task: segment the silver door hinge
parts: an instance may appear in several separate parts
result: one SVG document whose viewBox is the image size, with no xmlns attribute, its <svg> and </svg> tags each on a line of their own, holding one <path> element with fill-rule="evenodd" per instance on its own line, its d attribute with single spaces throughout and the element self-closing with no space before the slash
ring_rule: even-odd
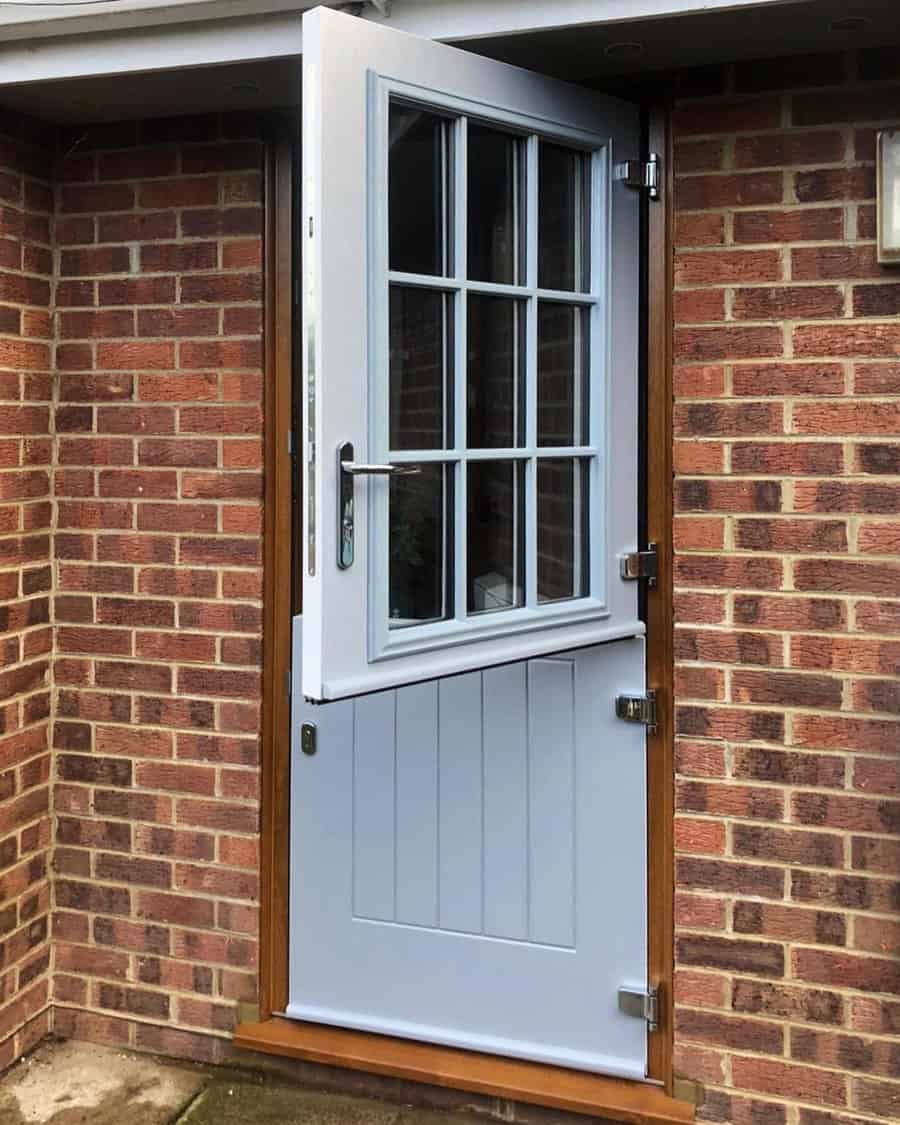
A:
<svg viewBox="0 0 900 1125">
<path fill-rule="evenodd" d="M 620 556 L 620 575 L 623 580 L 646 580 L 649 589 L 653 589 L 657 586 L 658 570 L 658 552 L 656 543 L 650 543 L 646 549 Z"/>
<path fill-rule="evenodd" d="M 657 694 L 655 690 L 649 690 L 643 695 L 620 695 L 616 697 L 615 704 L 616 716 L 624 721 L 646 725 L 651 733 L 656 730 L 658 719 Z"/>
<path fill-rule="evenodd" d="M 624 181 L 625 185 L 636 190 L 645 190 L 651 200 L 658 201 L 660 197 L 661 175 L 661 163 L 659 155 L 652 152 L 645 161 L 639 160 L 629 160 L 622 163 L 618 168 L 618 178 Z"/>
<path fill-rule="evenodd" d="M 655 987 L 651 987 L 646 990 L 628 987 L 621 987 L 618 991 L 618 1006 L 620 1011 L 628 1016 L 645 1020 L 649 1031 L 657 1031 L 659 1019 L 659 990 Z"/>
</svg>

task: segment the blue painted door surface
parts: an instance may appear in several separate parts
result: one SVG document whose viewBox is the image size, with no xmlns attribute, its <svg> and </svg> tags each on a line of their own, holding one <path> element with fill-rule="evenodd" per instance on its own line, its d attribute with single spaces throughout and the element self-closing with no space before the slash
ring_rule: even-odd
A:
<svg viewBox="0 0 900 1125">
<path fill-rule="evenodd" d="M 292 773 L 292 927 L 289 1016 L 630 1077 L 645 1076 L 646 1027 L 616 1010 L 620 985 L 646 986 L 645 732 L 613 715 L 615 695 L 644 688 L 644 641 L 634 638 L 320 705 L 297 704 Z M 299 748 L 299 723 L 316 725 L 317 752 L 311 757 Z"/>
<path fill-rule="evenodd" d="M 647 987 L 646 730 L 615 718 L 615 696 L 644 691 L 646 658 L 635 583 L 621 580 L 618 556 L 637 547 L 639 200 L 621 176 L 621 161 L 639 155 L 639 118 L 634 106 L 323 8 L 304 16 L 303 620 L 294 620 L 290 990 L 290 1017 L 635 1078 L 646 1074 L 646 1025 L 618 1011 L 618 990 Z M 303 723 L 316 724 L 316 753 L 299 747 Z"/>
</svg>

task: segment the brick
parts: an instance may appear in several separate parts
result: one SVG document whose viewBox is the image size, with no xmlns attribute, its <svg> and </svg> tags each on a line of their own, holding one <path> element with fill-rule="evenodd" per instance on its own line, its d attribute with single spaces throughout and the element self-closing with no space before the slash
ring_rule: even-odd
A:
<svg viewBox="0 0 900 1125">
<path fill-rule="evenodd" d="M 219 314 L 217 309 L 190 309 L 169 307 L 139 310 L 137 318 L 137 335 L 144 337 L 185 337 L 218 335 L 219 329 Z"/>
<path fill-rule="evenodd" d="M 771 899 L 781 899 L 784 893 L 785 875 L 783 869 L 773 866 L 741 863 L 725 860 L 679 857 L 677 861 L 677 885 L 687 888 L 724 893 L 741 892 Z"/>
<path fill-rule="evenodd" d="M 733 674 L 732 683 L 733 698 L 737 701 L 772 705 L 824 708 L 839 708 L 841 704 L 841 685 L 839 680 L 828 677 L 787 673 L 748 671 L 738 671 Z"/>
<path fill-rule="evenodd" d="M 782 502 L 781 483 L 772 481 L 721 481 L 699 480 L 683 478 L 675 483 L 675 508 L 679 513 L 694 511 L 748 512 L 778 512 Z"/>
<path fill-rule="evenodd" d="M 868 632 L 883 633 L 895 633 L 900 632 L 900 602 L 879 602 L 858 601 L 856 605 L 856 615 L 857 627 Z"/>
<path fill-rule="evenodd" d="M 776 711 L 744 710 L 733 708 L 707 708 L 695 706 L 681 706 L 676 709 L 676 734 L 707 738 L 717 738 L 730 740 L 753 740 L 782 742 L 784 738 L 784 716 Z"/>
<path fill-rule="evenodd" d="M 895 839 L 875 839 L 864 837 L 853 837 L 851 844 L 851 860 L 853 869 L 893 875 L 900 869 L 900 843 Z"/>
<path fill-rule="evenodd" d="M 147 304 L 162 304 L 174 301 L 176 294 L 175 277 L 149 277 L 108 280 L 103 280 L 98 283 L 98 304 L 103 307 L 120 305 L 137 306 Z M 84 290 L 80 290 L 81 295 L 86 295 Z M 77 283 L 82 286 L 89 283 Z M 92 303 L 90 300 L 82 303 Z"/>
<path fill-rule="evenodd" d="M 156 923 L 165 923 L 210 928 L 214 921 L 214 904 L 209 900 L 177 894 L 154 891 L 140 891 L 138 895 L 136 917 Z"/>
<path fill-rule="evenodd" d="M 827 559 L 829 560 L 805 560 L 796 562 L 794 570 L 795 585 L 798 590 L 882 595 L 890 596 L 900 588 L 900 564 L 888 562 L 860 562 Z"/>
<path fill-rule="evenodd" d="M 795 949 L 792 954 L 793 970 L 796 976 L 814 983 L 820 983 L 844 988 L 881 993 L 900 993 L 900 966 L 894 961 L 884 958 L 830 952 L 816 949 Z"/>
<path fill-rule="evenodd" d="M 780 103 L 778 97 L 744 98 L 727 101 L 718 99 L 711 103 L 694 102 L 680 107 L 674 117 L 673 125 L 676 135 L 684 137 L 692 135 L 741 132 L 749 132 L 770 128 L 777 128 L 780 123 Z"/>
<path fill-rule="evenodd" d="M 881 363 L 877 364 L 868 364 L 862 363 L 856 365 L 855 372 L 854 389 L 857 394 L 900 394 L 900 364 Z"/>
<path fill-rule="evenodd" d="M 835 756 L 774 750 L 760 747 L 737 747 L 734 751 L 732 771 L 735 778 L 771 782 L 784 785 L 843 787 L 845 771 L 844 759 Z"/>
<path fill-rule="evenodd" d="M 764 326 L 722 327 L 696 327 L 676 329 L 674 350 L 676 362 L 688 362 L 752 358 L 781 355 L 783 351 L 783 340 L 780 328 Z M 818 348 L 813 351 L 799 354 L 821 354 L 822 350 Z M 794 330 L 796 335 L 806 330 L 801 327 Z M 877 352 L 866 352 L 863 354 L 882 354 Z M 803 347 L 803 339 L 798 346 Z"/>
<path fill-rule="evenodd" d="M 184 213 L 181 217 L 182 234 L 187 238 L 206 237 L 226 237 L 244 235 L 262 234 L 262 212 L 260 207 L 236 207 L 196 210 Z"/>
<path fill-rule="evenodd" d="M 674 1048 L 673 1059 L 675 1071 L 680 1077 L 695 1081 L 704 1085 L 724 1082 L 724 1056 L 720 1051 L 702 1048 L 686 1044 L 677 1043 Z"/>
<path fill-rule="evenodd" d="M 900 86 L 880 86 L 853 90 L 842 90 L 829 95 L 819 93 L 794 96 L 792 108 L 792 120 L 795 125 L 809 126 L 851 121 L 877 120 L 888 119 L 900 116 Z"/>
<path fill-rule="evenodd" d="M 900 1029 L 900 1001 L 891 1001 L 885 998 L 853 997 L 850 1002 L 850 1026 L 857 1030 L 878 1034 L 895 1033 Z"/>
<path fill-rule="evenodd" d="M 855 468 L 857 472 L 875 475 L 900 475 L 900 444 L 876 443 L 856 444 L 854 448 Z"/>
<path fill-rule="evenodd" d="M 882 913 L 896 912 L 900 896 L 900 884 L 856 875 L 837 875 L 827 872 L 811 872 L 795 870 L 791 872 L 791 898 L 795 901 L 858 910 L 870 910 Z"/>
<path fill-rule="evenodd" d="M 681 211 L 701 210 L 728 207 L 780 203 L 783 198 L 783 178 L 780 172 L 745 172 L 724 174 L 683 176 L 676 180 L 675 201 L 677 209 Z"/>
<path fill-rule="evenodd" d="M 732 1075 L 736 1085 L 746 1089 L 832 1105 L 846 1105 L 846 1080 L 842 1075 L 814 1068 L 783 1063 L 773 1060 L 739 1057 L 732 1060 Z"/>
<path fill-rule="evenodd" d="M 141 859 L 136 857 L 102 853 L 95 857 L 95 876 L 99 879 L 114 882 L 124 882 L 132 885 L 168 888 L 172 885 L 172 875 L 170 865 L 164 862 L 148 859 Z"/>
<path fill-rule="evenodd" d="M 734 521 L 735 546 L 740 549 L 784 552 L 823 553 L 837 553 L 846 552 L 848 548 L 846 522 L 831 520 L 779 520 L 753 519 Z"/>
<path fill-rule="evenodd" d="M 99 216 L 97 223 L 97 241 L 101 243 L 108 242 L 142 242 L 175 238 L 177 234 L 177 223 L 175 214 L 171 212 L 140 212 Z"/>
<path fill-rule="evenodd" d="M 247 142 L 205 145 L 185 149 L 183 155 L 182 171 L 186 174 L 216 172 L 228 172 L 242 170 L 254 170 L 259 167 L 262 154 L 261 145 L 255 142 Z"/>
<path fill-rule="evenodd" d="M 732 317 L 737 320 L 768 320 L 834 318 L 842 315 L 844 308 L 844 294 L 838 287 L 800 286 L 796 287 L 765 287 L 736 289 L 732 306 Z"/>
<path fill-rule="evenodd" d="M 94 212 L 130 210 L 134 204 L 134 189 L 129 185 L 88 185 L 63 185 L 61 192 L 60 203 L 62 212 Z"/>
<path fill-rule="evenodd" d="M 793 415 L 795 431 L 799 433 L 834 434 L 894 434 L 900 431 L 900 403 L 886 403 L 852 402 L 824 402 L 812 404 L 796 404 Z"/>
<path fill-rule="evenodd" d="M 895 1083 L 878 1082 L 869 1080 L 858 1079 L 853 1082 L 853 1093 L 852 1098 L 854 1106 L 864 1113 L 873 1114 L 894 1121 L 900 1113 L 900 1087 Z"/>
<path fill-rule="evenodd" d="M 743 442 L 732 447 L 732 471 L 739 473 L 749 473 L 761 475 L 828 475 L 841 471 L 843 464 L 843 447 L 837 443 L 791 441 L 779 443 Z"/>
<path fill-rule="evenodd" d="M 738 817 L 768 820 L 781 820 L 783 815 L 784 801 L 782 794 L 771 789 L 758 787 L 682 780 L 676 781 L 676 807 L 680 810 L 686 810 L 719 817 Z"/>
<path fill-rule="evenodd" d="M 858 246 L 841 245 L 791 249 L 790 253 L 791 263 L 791 278 L 795 281 L 848 280 L 878 277 L 880 273 L 874 248 L 869 245 Z"/>
<path fill-rule="evenodd" d="M 717 251 L 683 252 L 676 255 L 674 278 L 676 286 L 763 282 L 777 281 L 781 279 L 781 258 L 776 250 L 723 250 Z"/>
<path fill-rule="evenodd" d="M 844 850 L 842 837 L 834 833 L 818 833 L 738 824 L 733 826 L 732 845 L 734 856 L 774 861 L 785 864 L 796 864 L 819 867 L 840 867 L 844 865 Z"/>
<path fill-rule="evenodd" d="M 829 1026 L 841 1025 L 844 1015 L 844 1001 L 840 993 L 791 985 L 777 984 L 737 978 L 732 981 L 731 1007 L 736 1011 L 770 1016 L 789 1020 L 806 1022 Z"/>
<path fill-rule="evenodd" d="M 724 244 L 725 238 L 724 215 L 715 213 L 678 213 L 675 222 L 674 244 L 678 247 L 705 246 L 715 246 Z"/>
<path fill-rule="evenodd" d="M 675 848 L 677 852 L 697 854 L 724 855 L 726 839 L 725 825 L 704 819 L 682 817 L 678 817 L 675 822 L 674 832 Z M 680 694 L 684 697 L 689 697 L 689 690 L 681 689 Z"/>
<path fill-rule="evenodd" d="M 784 957 L 782 948 L 778 944 L 734 939 L 709 935 L 676 936 L 676 961 L 681 964 L 737 972 L 748 972 L 755 975 L 780 977 L 784 970 Z"/>
<path fill-rule="evenodd" d="M 687 324 L 725 320 L 725 303 L 723 291 L 712 289 L 699 289 L 697 290 L 678 291 L 674 295 L 674 315 L 677 323 Z"/>
<path fill-rule="evenodd" d="M 216 269 L 218 254 L 216 242 L 172 243 L 145 244 L 140 247 L 140 269 L 146 273 L 186 272 L 191 271 Z"/>
<path fill-rule="evenodd" d="M 736 934 L 750 934 L 787 941 L 801 941 L 809 943 L 842 946 L 846 944 L 847 930 L 846 918 L 835 912 L 807 910 L 748 901 L 739 901 L 734 904 L 733 927 Z"/>
<path fill-rule="evenodd" d="M 131 268 L 131 254 L 127 246 L 115 246 L 92 249 L 62 250 L 60 254 L 60 271 L 63 277 L 99 276 L 117 273 L 128 273 Z"/>
<path fill-rule="evenodd" d="M 158 182 L 141 184 L 139 192 L 140 207 L 148 208 L 173 208 L 203 206 L 216 203 L 218 196 L 218 179 L 214 176 L 202 176 L 200 177 L 186 177 Z"/>
<path fill-rule="evenodd" d="M 786 165 L 838 162 L 844 158 L 845 142 L 841 132 L 834 130 L 818 130 L 809 132 L 793 132 L 740 137 L 735 141 L 734 158 L 736 167 L 742 168 L 771 166 L 780 168 Z"/>
<path fill-rule="evenodd" d="M 874 169 L 867 166 L 819 169 L 794 173 L 794 192 L 799 203 L 813 203 L 847 199 L 872 199 L 875 195 L 875 184 Z"/>
</svg>

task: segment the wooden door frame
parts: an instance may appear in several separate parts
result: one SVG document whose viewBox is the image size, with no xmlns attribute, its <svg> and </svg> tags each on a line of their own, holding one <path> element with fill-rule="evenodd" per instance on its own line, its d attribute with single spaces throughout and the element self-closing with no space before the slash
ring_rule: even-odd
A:
<svg viewBox="0 0 900 1125">
<path fill-rule="evenodd" d="M 267 148 L 265 184 L 265 394 L 264 645 L 262 735 L 260 978 L 259 1005 L 235 1031 L 234 1044 L 244 1048 L 633 1122 L 684 1122 L 693 1119 L 693 1105 L 674 1099 L 672 993 L 673 970 L 674 810 L 672 583 L 671 143 L 668 109 L 658 102 L 646 112 L 646 144 L 665 160 L 660 203 L 648 203 L 644 235 L 647 299 L 645 369 L 646 539 L 658 544 L 659 576 L 656 589 L 645 599 L 648 634 L 648 684 L 658 692 L 662 721 L 648 740 L 648 887 L 649 978 L 660 991 L 660 1025 L 648 1038 L 649 1082 L 637 1082 L 378 1035 L 299 1022 L 283 1018 L 288 999 L 288 935 L 291 743 L 289 682 L 291 655 L 292 578 L 292 461 L 288 438 L 292 429 L 293 327 L 296 320 L 294 265 L 295 215 L 300 186 L 294 182 L 294 130 L 288 122 L 277 123 Z"/>
</svg>

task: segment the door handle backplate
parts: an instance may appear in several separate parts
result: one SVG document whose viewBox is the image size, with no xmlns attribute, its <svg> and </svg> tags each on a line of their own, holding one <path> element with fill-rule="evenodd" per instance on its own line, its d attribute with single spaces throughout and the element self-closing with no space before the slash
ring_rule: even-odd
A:
<svg viewBox="0 0 900 1125">
<path fill-rule="evenodd" d="M 350 441 L 339 444 L 337 452 L 338 492 L 338 535 L 337 564 L 340 569 L 347 569 L 353 564 L 355 553 L 354 537 L 355 523 L 354 476 L 389 476 L 412 475 L 422 472 L 420 466 L 409 464 L 374 464 L 354 461 L 354 446 Z"/>
</svg>

